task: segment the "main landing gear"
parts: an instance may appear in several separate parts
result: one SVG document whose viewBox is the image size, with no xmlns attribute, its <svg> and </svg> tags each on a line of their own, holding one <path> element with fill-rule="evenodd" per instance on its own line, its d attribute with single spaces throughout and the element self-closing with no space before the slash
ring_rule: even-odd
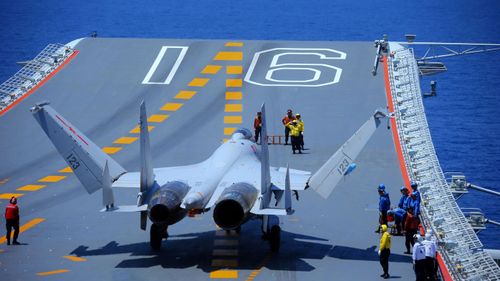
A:
<svg viewBox="0 0 500 281">
<path fill-rule="evenodd" d="M 276 216 L 270 216 L 264 215 L 263 217 L 262 226 L 263 234 L 262 238 L 268 241 L 270 246 L 270 250 L 273 252 L 278 252 L 280 248 L 281 240 L 281 229 L 279 225 L 279 218 Z"/>
<path fill-rule="evenodd" d="M 161 247 L 162 240 L 163 238 L 167 239 L 168 237 L 167 226 L 161 226 L 154 224 L 152 224 L 150 230 L 150 245 L 153 250 L 159 250 Z"/>
</svg>

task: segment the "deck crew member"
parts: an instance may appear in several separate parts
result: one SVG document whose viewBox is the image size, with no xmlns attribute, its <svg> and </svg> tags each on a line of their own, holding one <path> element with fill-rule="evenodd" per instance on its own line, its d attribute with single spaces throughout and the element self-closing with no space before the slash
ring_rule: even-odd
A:
<svg viewBox="0 0 500 281">
<path fill-rule="evenodd" d="M 5 213 L 6 225 L 6 232 L 7 245 L 10 245 L 11 231 L 14 227 L 13 245 L 17 245 L 21 244 L 17 241 L 19 233 L 19 208 L 17 205 L 17 201 L 16 197 L 12 196 L 10 200 L 10 204 L 6 207 Z"/>
<path fill-rule="evenodd" d="M 387 225 L 387 213 L 390 208 L 390 200 L 389 195 L 385 190 L 385 186 L 383 183 L 378 186 L 379 202 L 379 226 L 375 232 L 379 233 L 380 232 L 380 228 L 383 224 Z"/>
<path fill-rule="evenodd" d="M 425 235 L 425 239 L 422 243 L 425 249 L 425 257 L 426 255 L 425 264 L 425 278 L 428 280 L 435 280 L 436 256 L 436 249 L 437 247 L 435 242 L 432 238 L 432 230 L 428 230 Z"/>
<path fill-rule="evenodd" d="M 301 151 L 299 136 L 300 136 L 299 126 L 296 120 L 294 120 L 286 125 L 289 128 L 291 137 L 292 149 L 294 155 L 296 152 L 297 149 L 299 154 L 303 153 Z"/>
<path fill-rule="evenodd" d="M 398 207 L 404 211 L 402 219 L 403 228 L 404 230 L 404 223 L 406 219 L 406 213 L 411 199 L 408 193 L 408 189 L 406 186 L 402 186 L 400 189 L 400 191 L 402 195 L 398 204 Z"/>
<path fill-rule="evenodd" d="M 419 222 L 418 216 L 414 215 L 414 211 L 412 206 L 410 206 L 407 211 L 406 219 L 404 224 L 405 230 L 405 238 L 406 254 L 410 254 L 410 247 L 414 245 L 414 241 L 413 237 L 417 232 L 420 221 Z"/>
<path fill-rule="evenodd" d="M 285 145 L 288 145 L 289 136 L 290 132 L 290 128 L 288 126 L 289 123 L 295 120 L 295 118 L 291 109 L 289 109 L 287 110 L 287 114 L 284 118 L 283 116 L 282 122 L 285 127 Z"/>
<path fill-rule="evenodd" d="M 390 276 L 388 272 L 389 268 L 389 261 L 391 242 L 391 237 L 388 231 L 388 228 L 386 224 L 382 224 L 384 225 L 381 225 L 381 230 L 382 234 L 381 236 L 379 249 L 378 253 L 380 258 L 380 263 L 383 269 L 383 275 L 379 275 L 385 279 L 389 278 Z"/>
<path fill-rule="evenodd" d="M 262 117 L 261 112 L 257 112 L 257 114 L 254 120 L 254 122 L 255 142 L 258 143 L 259 136 L 261 132 L 262 121 Z"/>
<path fill-rule="evenodd" d="M 425 273 L 425 262 L 426 258 L 425 253 L 425 248 L 423 244 L 422 245 L 422 240 L 423 240 L 421 236 L 417 234 L 415 234 L 413 238 L 414 238 L 414 244 L 412 256 L 415 274 L 416 276 L 416 281 L 426 280 Z"/>
<path fill-rule="evenodd" d="M 404 223 L 404 219 L 406 214 L 406 212 L 404 209 L 400 208 L 394 208 L 387 211 L 388 215 L 392 216 L 394 219 L 396 230 L 396 235 L 402 235 L 402 224 Z"/>
<path fill-rule="evenodd" d="M 302 119 L 301 120 L 301 116 L 298 112 L 296 115 L 296 119 L 298 124 L 300 133 L 299 138 L 299 142 L 302 150 L 304 150 L 304 138 L 303 134 L 304 132 L 304 123 Z"/>
<path fill-rule="evenodd" d="M 420 210 L 421 196 L 419 191 L 418 190 L 418 185 L 416 182 L 412 182 L 411 184 L 411 188 L 412 188 L 410 204 L 412 204 L 414 208 L 414 214 L 418 216 L 420 215 Z"/>
</svg>

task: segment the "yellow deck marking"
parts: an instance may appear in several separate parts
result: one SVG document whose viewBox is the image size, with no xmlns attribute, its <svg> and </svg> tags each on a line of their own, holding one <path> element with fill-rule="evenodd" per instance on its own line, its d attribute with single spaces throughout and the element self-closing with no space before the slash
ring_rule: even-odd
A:
<svg viewBox="0 0 500 281">
<path fill-rule="evenodd" d="M 192 98 L 197 92 L 195 91 L 181 91 L 173 98 L 178 99 L 186 99 L 188 100 Z"/>
<path fill-rule="evenodd" d="M 107 154 L 114 154 L 121 150 L 123 148 L 121 147 L 103 147 L 102 150 L 104 152 Z"/>
<path fill-rule="evenodd" d="M 202 71 L 201 73 L 204 74 L 214 74 L 218 73 L 218 71 L 223 67 L 219 65 L 207 65 Z"/>
<path fill-rule="evenodd" d="M 226 104 L 225 107 L 225 112 L 242 112 L 243 106 L 242 108 L 242 104 Z"/>
<path fill-rule="evenodd" d="M 60 170 L 58 170 L 58 172 L 63 173 L 73 173 L 72 169 L 68 166 Z"/>
<path fill-rule="evenodd" d="M 270 259 L 272 255 L 273 254 L 268 254 L 262 261 L 258 266 L 257 269 L 252 271 L 248 277 L 248 278 L 245 279 L 245 281 L 253 281 L 262 270 L 262 268 Z"/>
<path fill-rule="evenodd" d="M 238 256 L 238 250 L 236 249 L 214 249 L 212 255 L 215 256 Z"/>
<path fill-rule="evenodd" d="M 242 79 L 227 79 L 226 82 L 226 87 L 242 87 Z"/>
<path fill-rule="evenodd" d="M 161 109 L 161 110 L 166 111 L 176 111 L 184 105 L 181 103 L 165 103 Z"/>
<path fill-rule="evenodd" d="M 42 218 L 35 218 L 25 224 L 20 226 L 20 233 L 22 233 L 27 230 L 44 221 L 46 220 Z M 0 244 L 2 244 L 6 242 L 6 236 L 2 236 L 1 238 L 0 236 Z M 13 236 L 13 231 L 11 235 Z"/>
<path fill-rule="evenodd" d="M 232 135 L 233 133 L 237 128 L 233 127 L 227 127 L 225 128 L 224 129 L 224 135 Z"/>
<path fill-rule="evenodd" d="M 242 98 L 242 92 L 226 92 L 225 99 L 228 100 L 241 100 Z"/>
<path fill-rule="evenodd" d="M 47 176 L 43 178 L 38 180 L 38 182 L 58 182 L 67 177 L 65 176 L 54 176 L 50 175 L 52 176 Z"/>
<path fill-rule="evenodd" d="M 218 240 L 214 240 L 214 246 L 235 246 L 239 244 L 239 242 L 238 240 L 222 239 L 216 239 Z"/>
<path fill-rule="evenodd" d="M 193 87 L 203 87 L 208 83 L 209 79 L 207 78 L 194 78 L 188 85 L 188 86 Z"/>
<path fill-rule="evenodd" d="M 5 199 L 10 200 L 14 195 L 17 199 L 17 197 L 21 197 L 25 194 L 17 193 L 2 193 L 4 194 L 0 194 L 0 199 Z"/>
<path fill-rule="evenodd" d="M 214 60 L 227 61 L 241 61 L 243 58 L 243 53 L 241 52 L 219 52 L 214 58 Z"/>
<path fill-rule="evenodd" d="M 227 66 L 226 69 L 226 73 L 229 74 L 242 74 L 243 70 L 243 67 L 241 66 Z"/>
<path fill-rule="evenodd" d="M 170 115 L 158 114 L 154 114 L 149 117 L 147 121 L 149 122 L 156 123 L 160 123 L 166 120 L 169 116 Z"/>
<path fill-rule="evenodd" d="M 130 133 L 139 134 L 140 132 L 140 128 L 138 124 L 136 127 L 135 127 L 130 131 L 129 131 Z M 148 126 L 148 132 L 150 132 L 154 127 L 155 126 Z"/>
<path fill-rule="evenodd" d="M 243 45 L 243 43 L 241 42 L 229 42 L 225 44 L 225 46 L 230 47 L 242 47 Z"/>
<path fill-rule="evenodd" d="M 215 278 L 228 279 L 237 279 L 238 277 L 238 271 L 236 270 L 218 270 L 210 272 L 210 278 L 217 279 Z"/>
<path fill-rule="evenodd" d="M 224 123 L 227 124 L 242 124 L 242 116 L 224 116 Z"/>
<path fill-rule="evenodd" d="M 69 256 L 64 256 L 62 257 L 72 261 L 77 262 L 83 262 L 88 260 L 85 258 L 80 257 L 72 255 L 67 255 Z"/>
<path fill-rule="evenodd" d="M 45 185 L 26 185 L 21 187 L 16 189 L 16 190 L 23 191 L 36 191 L 45 187 L 47 186 Z"/>
<path fill-rule="evenodd" d="M 237 267 L 238 265 L 238 261 L 235 259 L 213 259 L 212 262 L 211 266 L 214 267 Z"/>
<path fill-rule="evenodd" d="M 122 137 L 118 139 L 113 142 L 113 143 L 118 144 L 130 144 L 134 142 L 139 138 L 136 137 Z"/>
<path fill-rule="evenodd" d="M 57 270 L 45 272 L 40 272 L 36 274 L 40 276 L 45 276 L 59 274 L 69 272 L 69 270 L 63 269 L 59 269 L 61 270 Z"/>
</svg>

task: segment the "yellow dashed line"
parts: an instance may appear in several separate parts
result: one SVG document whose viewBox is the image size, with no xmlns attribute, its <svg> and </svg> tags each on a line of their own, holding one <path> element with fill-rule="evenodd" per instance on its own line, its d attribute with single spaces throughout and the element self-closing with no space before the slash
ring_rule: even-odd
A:
<svg viewBox="0 0 500 281">
<path fill-rule="evenodd" d="M 224 123 L 227 124 L 242 124 L 242 117 L 240 116 L 224 116 Z"/>
<path fill-rule="evenodd" d="M 45 272 L 40 272 L 36 274 L 40 276 L 45 276 L 59 274 L 69 272 L 69 270 L 63 269 L 59 269 L 61 270 L 57 270 Z"/>
<path fill-rule="evenodd" d="M 241 42 L 229 42 L 225 44 L 225 46 L 230 47 L 242 47 L 243 45 L 243 43 Z"/>
<path fill-rule="evenodd" d="M 237 128 L 233 127 L 225 127 L 224 130 L 224 135 L 232 135 L 233 133 Z"/>
<path fill-rule="evenodd" d="M 113 143 L 118 144 L 130 144 L 134 142 L 139 138 L 136 137 L 122 137 L 118 139 L 113 142 Z"/>
<path fill-rule="evenodd" d="M 88 260 L 86 259 L 81 257 L 70 255 L 66 256 L 64 256 L 62 257 L 72 261 L 77 262 L 83 262 Z"/>
<path fill-rule="evenodd" d="M 242 87 L 242 79 L 227 79 L 226 82 L 226 87 Z"/>
<path fill-rule="evenodd" d="M 214 245 L 217 246 L 235 246 L 239 244 L 239 241 L 237 240 L 231 240 L 227 239 L 221 240 L 223 239 L 216 239 L 218 240 L 214 240 Z"/>
<path fill-rule="evenodd" d="M 212 255 L 215 256 L 238 256 L 238 250 L 236 249 L 214 249 Z"/>
<path fill-rule="evenodd" d="M 17 197 L 21 197 L 25 194 L 19 193 L 2 193 L 4 194 L 0 194 L 0 199 L 5 199 L 10 200 L 13 196 Z"/>
<path fill-rule="evenodd" d="M 207 78 L 194 78 L 188 85 L 188 86 L 193 87 L 203 87 L 208 83 L 209 79 Z"/>
<path fill-rule="evenodd" d="M 243 67 L 241 66 L 227 66 L 226 69 L 226 73 L 229 74 L 242 74 L 243 70 Z"/>
<path fill-rule="evenodd" d="M 121 147 L 103 147 L 102 150 L 104 152 L 107 154 L 114 154 L 121 150 L 123 148 Z"/>
<path fill-rule="evenodd" d="M 45 187 L 47 186 L 45 185 L 26 185 L 21 187 L 16 189 L 16 190 L 23 191 L 36 191 Z"/>
<path fill-rule="evenodd" d="M 170 115 L 159 114 L 155 114 L 150 116 L 147 121 L 149 122 L 156 123 L 160 123 L 166 120 L 169 116 Z"/>
<path fill-rule="evenodd" d="M 243 106 L 242 108 L 242 104 L 226 104 L 225 107 L 225 112 L 242 112 Z"/>
<path fill-rule="evenodd" d="M 207 65 L 202 71 L 201 73 L 204 74 L 214 74 L 218 73 L 218 71 L 223 67 L 219 65 Z"/>
<path fill-rule="evenodd" d="M 219 52 L 214 58 L 214 60 L 227 61 L 241 61 L 243 58 L 243 53 L 241 52 Z"/>
<path fill-rule="evenodd" d="M 138 124 L 136 127 L 135 127 L 130 131 L 129 131 L 130 133 L 139 134 L 140 132 L 140 128 Z M 153 131 L 154 126 L 148 126 L 148 131 L 149 133 L 152 129 Z"/>
<path fill-rule="evenodd" d="M 213 259 L 212 262 L 211 266 L 216 267 L 234 267 L 238 266 L 238 261 L 235 259 Z"/>
<path fill-rule="evenodd" d="M 42 218 L 35 218 L 20 227 L 20 233 L 21 233 L 27 230 L 44 221 L 46 220 Z M 2 236 L 1 238 L 0 236 L 0 244 L 2 244 L 6 242 L 6 236 Z M 10 235 L 13 235 L 13 231 L 12 234 Z"/>
<path fill-rule="evenodd" d="M 38 180 L 38 182 L 58 182 L 67 177 L 65 176 L 54 176 L 50 175 L 52 176 L 47 176 L 43 178 Z"/>
<path fill-rule="evenodd" d="M 217 279 L 215 278 L 224 279 L 237 279 L 238 277 L 238 271 L 236 270 L 215 270 L 217 271 L 210 272 L 210 278 Z"/>
<path fill-rule="evenodd" d="M 161 110 L 166 111 L 176 111 L 184 105 L 181 103 L 165 103 L 161 109 Z"/>
<path fill-rule="evenodd" d="M 197 92 L 195 91 L 181 91 L 173 98 L 178 99 L 186 99 L 188 100 L 192 98 Z"/>
<path fill-rule="evenodd" d="M 259 267 L 255 270 L 253 270 L 245 281 L 253 281 L 258 274 L 262 271 L 262 267 L 268 262 L 271 257 L 271 254 L 268 254 L 258 266 Z"/>
<path fill-rule="evenodd" d="M 226 92 L 225 99 L 228 100 L 241 100 L 242 98 L 242 92 Z"/>
<path fill-rule="evenodd" d="M 73 172 L 71 168 L 68 166 L 60 170 L 58 170 L 58 172 L 63 173 L 71 173 Z"/>
</svg>

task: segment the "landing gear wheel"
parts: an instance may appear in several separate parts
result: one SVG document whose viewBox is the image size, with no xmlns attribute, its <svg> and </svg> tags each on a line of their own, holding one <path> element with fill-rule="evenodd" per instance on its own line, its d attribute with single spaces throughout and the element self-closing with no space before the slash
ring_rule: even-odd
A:
<svg viewBox="0 0 500 281">
<path fill-rule="evenodd" d="M 150 245 L 153 250 L 159 250 L 161 247 L 162 240 L 163 236 L 161 232 L 161 228 L 154 224 L 152 224 L 150 230 Z"/>
<path fill-rule="evenodd" d="M 269 235 L 269 238 L 270 248 L 272 252 L 278 252 L 280 247 L 280 237 L 281 229 L 278 225 L 274 225 L 271 229 L 268 235 Z"/>
</svg>

